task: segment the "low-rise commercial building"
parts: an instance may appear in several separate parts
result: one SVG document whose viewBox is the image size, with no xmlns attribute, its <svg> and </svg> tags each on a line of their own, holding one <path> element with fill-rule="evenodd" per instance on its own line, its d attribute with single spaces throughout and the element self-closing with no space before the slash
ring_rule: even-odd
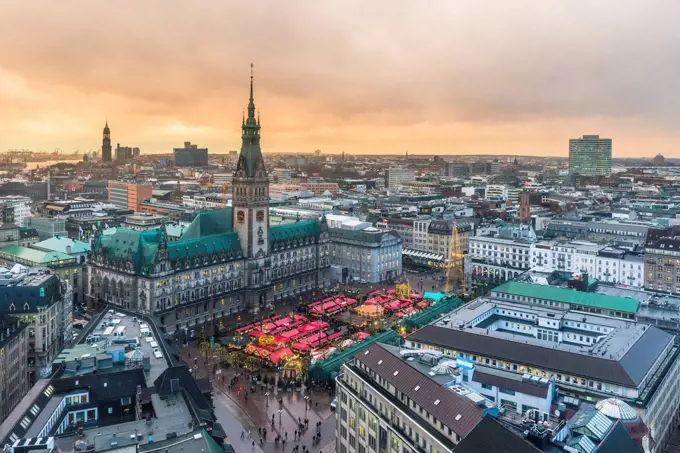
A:
<svg viewBox="0 0 680 453">
<path fill-rule="evenodd" d="M 478 298 L 407 337 L 406 346 L 411 348 L 436 351 L 450 357 L 461 357 L 474 363 L 521 375 L 525 374 L 554 381 L 560 394 L 590 402 L 616 397 L 635 408 L 652 431 L 652 437 L 657 443 L 652 451 L 656 451 L 677 423 L 680 398 L 677 374 L 680 370 L 679 351 L 673 336 L 657 328 L 621 318 L 592 314 L 589 308 L 597 308 L 597 301 L 590 307 L 574 304 L 579 311 L 569 311 L 549 300 L 532 302 L 530 295 L 511 295 L 498 299 Z"/>
<path fill-rule="evenodd" d="M 342 366 L 340 376 L 336 379 L 337 393 L 336 451 L 349 453 L 362 452 L 375 453 L 385 451 L 405 451 L 444 452 L 451 451 L 482 419 L 485 410 L 468 397 L 459 394 L 427 374 L 421 372 L 400 356 L 398 349 L 394 351 L 383 345 L 375 344 L 356 355 Z"/>
</svg>

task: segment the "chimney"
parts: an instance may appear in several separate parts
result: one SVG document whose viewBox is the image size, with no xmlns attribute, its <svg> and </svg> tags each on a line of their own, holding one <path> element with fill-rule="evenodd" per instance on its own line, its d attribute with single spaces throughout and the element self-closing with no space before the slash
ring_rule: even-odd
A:
<svg viewBox="0 0 680 453">
<path fill-rule="evenodd" d="M 66 254 L 70 255 L 72 253 L 72 249 L 71 245 L 66 245 L 65 249 L 66 253 Z"/>
</svg>

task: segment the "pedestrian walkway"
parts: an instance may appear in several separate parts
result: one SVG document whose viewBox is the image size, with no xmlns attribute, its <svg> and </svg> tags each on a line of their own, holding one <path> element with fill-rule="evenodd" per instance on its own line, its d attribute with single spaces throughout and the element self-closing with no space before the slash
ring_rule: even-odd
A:
<svg viewBox="0 0 680 453">
<path fill-rule="evenodd" d="M 214 396 L 215 408 L 215 414 L 227 435 L 227 443 L 231 444 L 236 452 L 243 452 L 264 453 L 259 444 L 257 429 L 253 430 L 244 425 L 232 412 L 230 408 L 231 403 L 227 396 L 220 392 L 216 392 Z M 241 439 L 241 432 L 245 433 L 244 439 Z M 251 444 L 255 440 L 255 447 Z"/>
</svg>

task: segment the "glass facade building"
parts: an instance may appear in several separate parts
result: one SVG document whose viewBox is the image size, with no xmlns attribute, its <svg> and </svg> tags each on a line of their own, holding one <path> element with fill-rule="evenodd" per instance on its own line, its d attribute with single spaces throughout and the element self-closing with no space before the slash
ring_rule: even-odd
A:
<svg viewBox="0 0 680 453">
<path fill-rule="evenodd" d="M 594 176 L 609 176 L 611 173 L 612 149 L 612 139 L 604 138 L 600 138 L 599 135 L 585 135 L 581 138 L 573 139 L 569 139 L 569 174 L 573 175 Z"/>
</svg>

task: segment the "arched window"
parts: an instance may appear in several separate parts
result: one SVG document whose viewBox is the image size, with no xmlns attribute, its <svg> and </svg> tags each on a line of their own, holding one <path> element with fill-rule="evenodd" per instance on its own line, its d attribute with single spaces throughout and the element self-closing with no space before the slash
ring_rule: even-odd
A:
<svg viewBox="0 0 680 453">
<path fill-rule="evenodd" d="M 106 299 L 107 299 L 109 295 L 109 281 L 108 277 L 105 276 L 103 279 L 102 288 L 102 294 L 105 300 Z"/>
<path fill-rule="evenodd" d="M 125 292 L 124 284 L 122 280 L 121 279 L 118 283 L 118 296 L 119 298 L 123 298 L 126 297 Z"/>
</svg>

